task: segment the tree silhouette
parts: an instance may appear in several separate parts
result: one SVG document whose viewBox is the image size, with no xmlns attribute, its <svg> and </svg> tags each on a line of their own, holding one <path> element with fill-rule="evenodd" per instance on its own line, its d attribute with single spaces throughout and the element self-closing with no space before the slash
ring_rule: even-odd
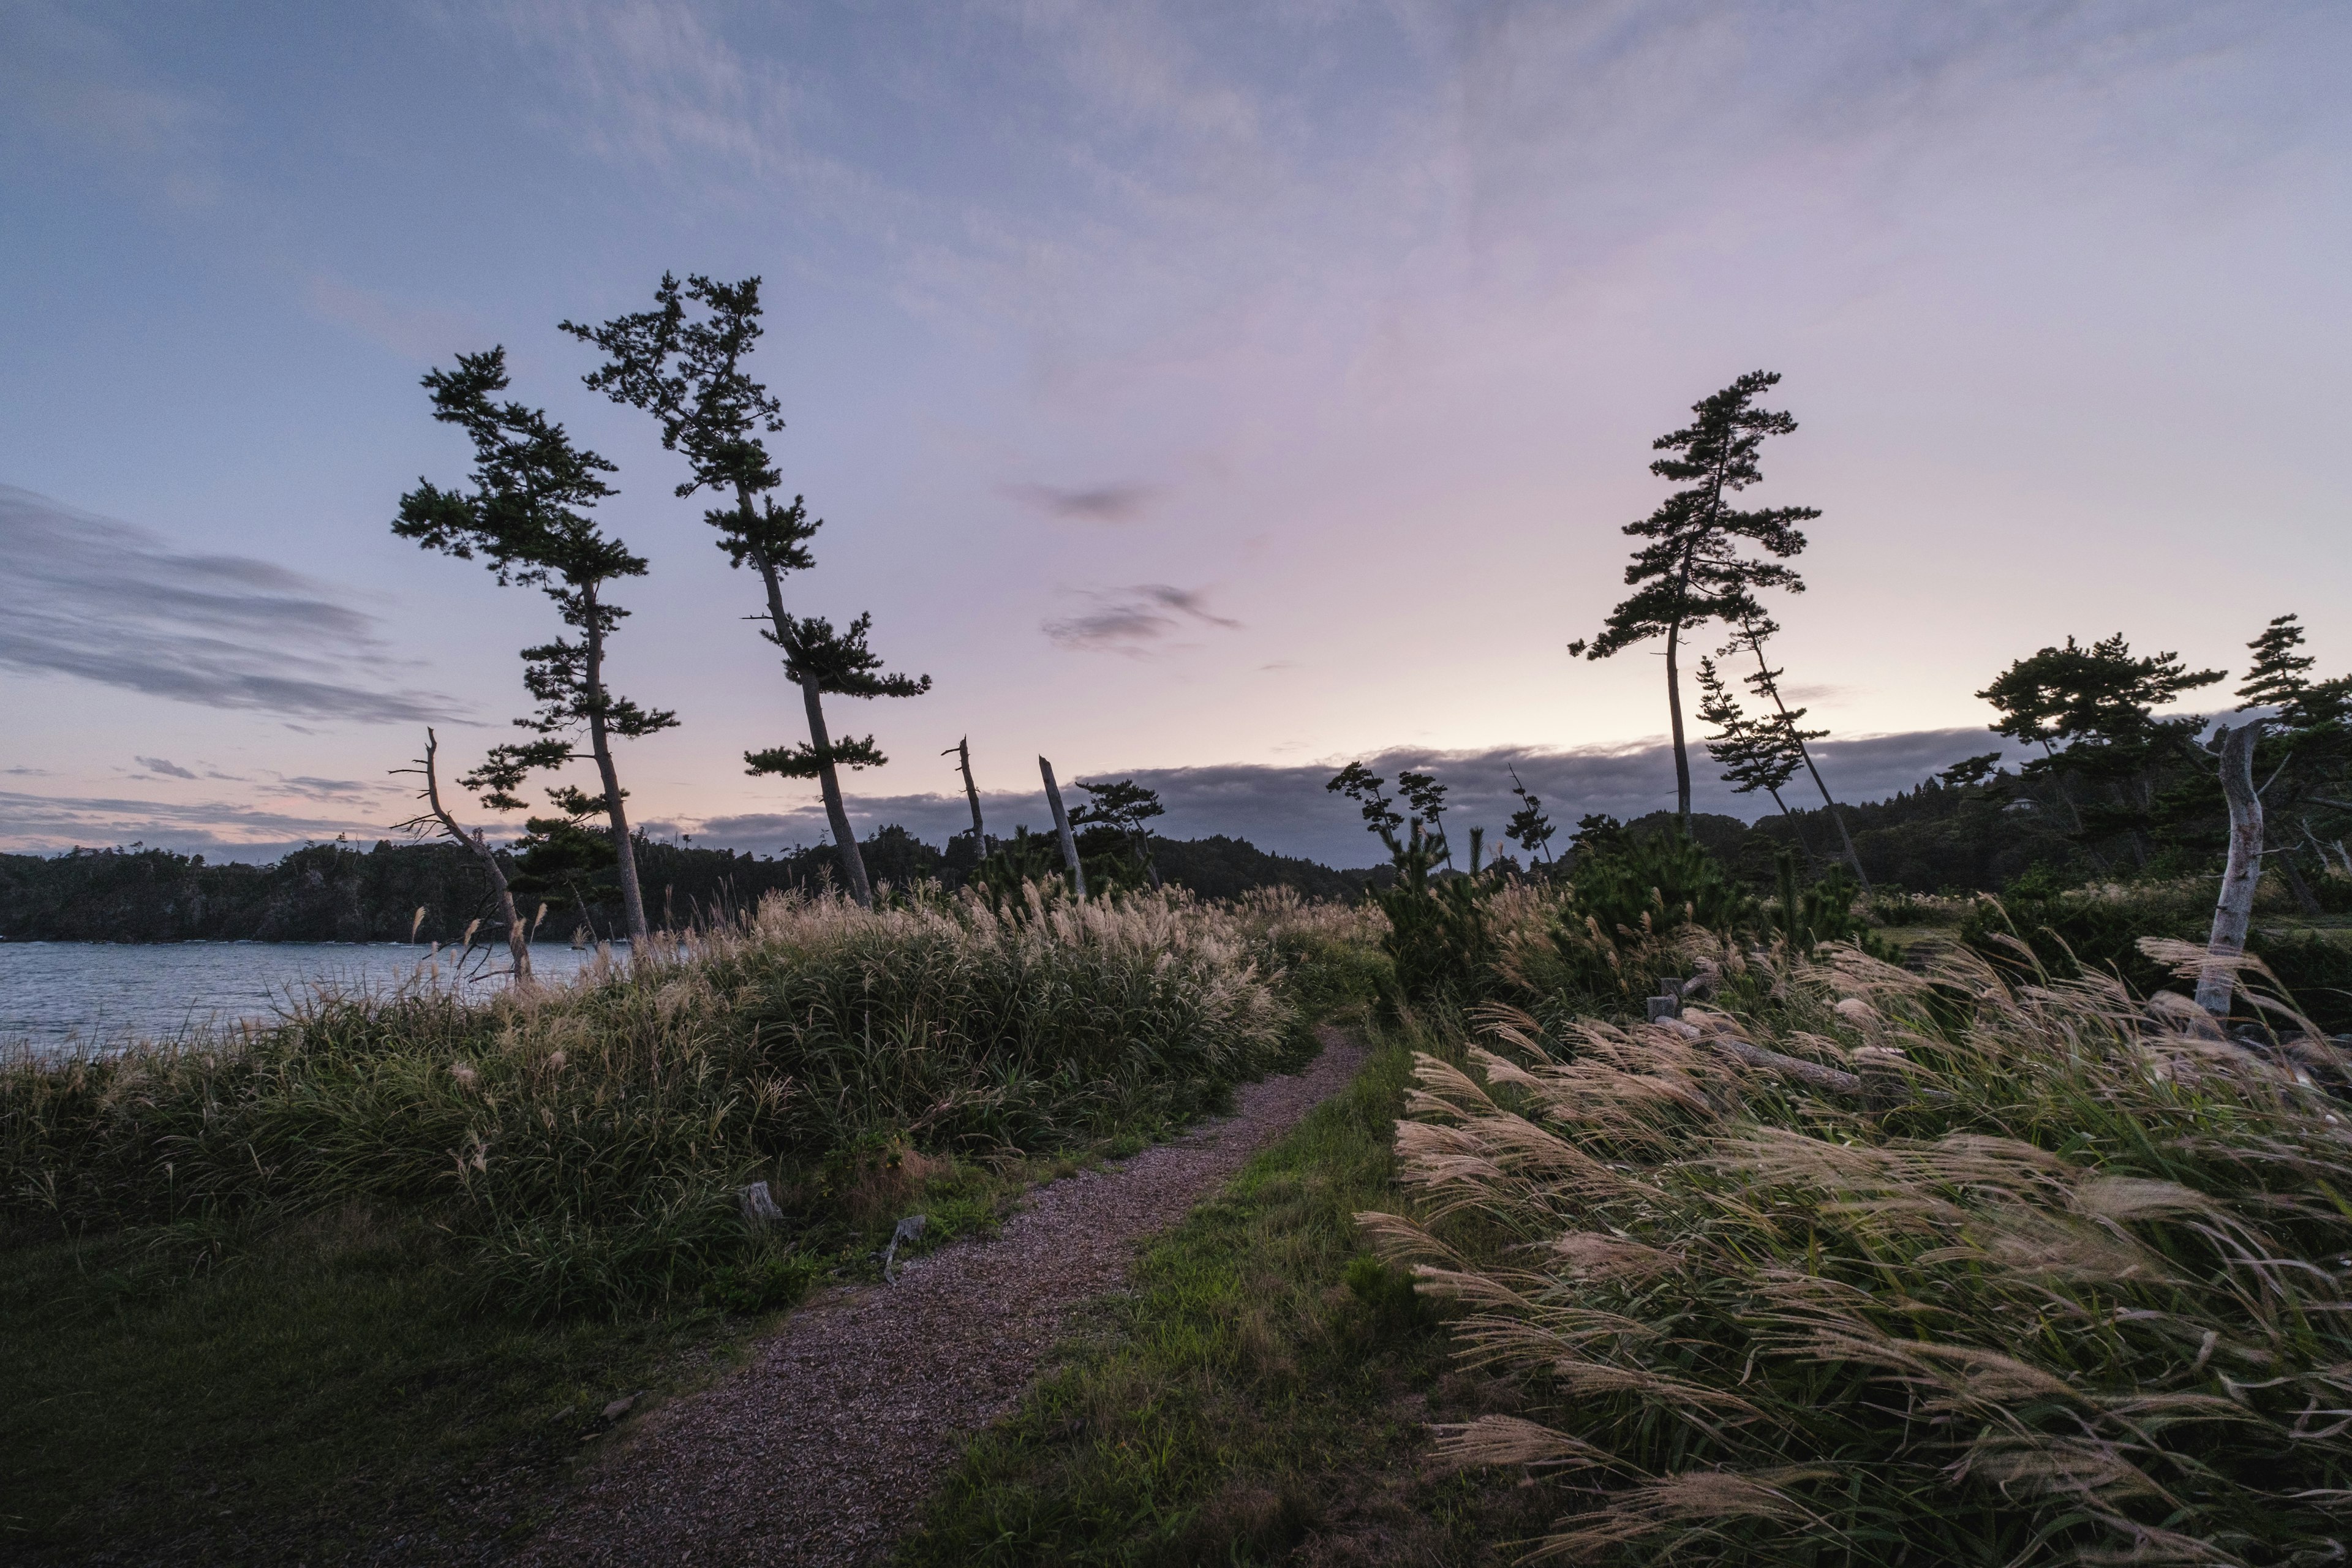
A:
<svg viewBox="0 0 2352 1568">
<path fill-rule="evenodd" d="M 1128 840 L 1137 862 L 1154 889 L 1162 884 L 1150 846 L 1149 820 L 1164 815 L 1165 809 L 1157 792 L 1129 780 L 1097 784 L 1078 783 L 1077 787 L 1090 797 L 1069 814 L 1073 827 L 1097 826 L 1112 828 Z"/>
<path fill-rule="evenodd" d="M 1777 742 L 1810 774 L 1839 834 L 1847 858 L 1864 894 L 1871 893 L 1871 885 L 1849 831 L 1843 809 L 1830 792 L 1810 749 L 1810 742 L 1827 736 L 1827 730 L 1804 730 L 1798 724 L 1807 710 L 1788 708 L 1779 684 L 1783 670 L 1771 668 L 1764 653 L 1764 642 L 1780 629 L 1776 622 L 1759 614 L 1742 615 L 1733 639 L 1720 650 L 1726 657 L 1742 651 L 1753 656 L 1757 668 L 1741 679 L 1759 697 L 1771 701 L 1775 717 L 1759 721 L 1763 726 L 1777 723 Z"/>
<path fill-rule="evenodd" d="M 1394 809 L 1391 800 L 1384 793 L 1385 781 L 1370 772 L 1360 761 L 1349 763 L 1326 784 L 1327 791 L 1342 795 L 1357 803 L 1368 828 L 1381 837 L 1392 852 L 1398 847 L 1397 831 L 1407 819 Z"/>
<path fill-rule="evenodd" d="M 656 416 L 665 447 L 686 455 L 691 478 L 675 491 L 683 499 L 707 488 L 733 503 L 705 511 L 733 566 L 754 568 L 765 590 L 767 625 L 761 635 L 781 650 L 786 673 L 802 692 L 809 740 L 744 754 L 751 773 L 818 780 L 845 884 L 858 903 L 870 906 L 873 896 L 839 781 L 840 770 L 881 766 L 887 761 L 871 737 L 831 737 L 822 697 L 912 697 L 929 689 L 931 679 L 887 673 L 866 644 L 871 615 L 861 615 L 839 630 L 826 618 L 793 616 L 784 605 L 782 576 L 814 565 L 808 542 L 821 526 L 797 494 L 787 507 L 775 500 L 782 483 L 761 437 L 784 429 L 780 403 L 742 367 L 762 333 L 758 276 L 730 285 L 692 274 L 684 286 L 666 272 L 656 290 L 655 310 L 619 317 L 594 328 L 566 321 L 561 329 L 606 353 L 606 364 L 584 377 L 587 386 Z"/>
<path fill-rule="evenodd" d="M 1528 856 L 1531 868 L 1538 852 L 1548 865 L 1553 860 L 1548 844 L 1558 829 L 1543 811 L 1540 798 L 1526 788 L 1512 767 L 1510 771 L 1513 793 L 1521 805 L 1509 819 L 1506 828 L 1506 837 L 1518 844 Z"/>
<path fill-rule="evenodd" d="M 2148 863 L 2146 833 L 2154 807 L 2158 765 L 2185 757 L 2204 722 L 2198 715 L 2158 719 L 2153 711 L 2184 693 L 2225 679 L 2222 670 L 2189 671 L 2174 652 L 2135 658 L 2120 632 L 2084 647 L 2070 636 L 2062 648 L 2047 647 L 2013 664 L 1977 695 L 2000 712 L 1993 731 L 2044 751 L 2020 769 L 2022 775 L 2050 777 L 2072 816 L 2079 841 L 2122 835 L 2143 868 Z M 2087 807 L 2074 786 L 2079 783 L 2093 797 Z"/>
<path fill-rule="evenodd" d="M 1740 553 L 1742 540 L 1782 560 L 1802 552 L 1807 541 L 1794 525 L 1821 516 L 1817 509 L 1792 507 L 1743 510 L 1730 504 L 1735 494 L 1761 480 L 1758 454 L 1764 438 L 1798 428 L 1790 415 L 1755 408 L 1755 398 L 1780 380 L 1778 374 L 1759 371 L 1740 376 L 1732 385 L 1694 405 L 1695 423 L 1654 441 L 1654 449 L 1676 454 L 1654 460 L 1652 473 L 1685 484 L 1647 518 L 1623 526 L 1624 534 L 1644 541 L 1625 569 L 1624 582 L 1636 590 L 1613 609 L 1599 635 L 1569 644 L 1570 653 L 1601 660 L 1647 639 L 1664 637 L 1672 742 L 1676 772 L 1678 817 L 1688 833 L 1692 788 L 1679 685 L 1679 648 L 1684 635 L 1715 619 L 1736 621 L 1759 610 L 1754 591 L 1771 586 L 1801 593 L 1804 582 L 1790 567 Z"/>
<path fill-rule="evenodd" d="M 543 412 L 491 397 L 509 387 L 502 346 L 460 357 L 455 371 L 432 370 L 424 379 L 437 420 L 464 427 L 476 447 L 471 494 L 442 489 L 425 480 L 402 498 L 393 532 L 462 560 L 481 555 L 500 584 L 540 587 L 557 605 L 563 622 L 580 633 L 522 650 L 526 687 L 540 704 L 536 715 L 513 721 L 543 740 L 494 747 L 483 767 L 462 781 L 493 808 L 513 810 L 524 805 L 515 793 L 528 774 L 580 759 L 574 737 L 585 731 L 602 788 L 594 796 L 566 784 L 549 789 L 549 796 L 571 820 L 603 816 L 616 858 L 625 922 L 634 942 L 648 933 L 612 741 L 647 736 L 677 723 L 670 712 L 646 710 L 610 690 L 604 673 L 607 643 L 626 612 L 603 596 L 611 580 L 646 574 L 646 562 L 599 531 L 589 511 L 615 492 L 603 479 L 615 466 L 570 439 Z"/>
</svg>

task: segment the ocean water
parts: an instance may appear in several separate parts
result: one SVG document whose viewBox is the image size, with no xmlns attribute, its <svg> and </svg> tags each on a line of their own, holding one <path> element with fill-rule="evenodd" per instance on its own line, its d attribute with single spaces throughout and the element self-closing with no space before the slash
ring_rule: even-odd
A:
<svg viewBox="0 0 2352 1568">
<path fill-rule="evenodd" d="M 503 985 L 508 955 L 502 946 L 463 959 L 456 951 L 413 944 L 209 942 L 160 943 L 0 942 L 0 1047 L 28 1043 L 37 1052 L 117 1047 L 134 1039 L 171 1039 L 252 1019 L 267 1021 L 323 988 L 341 993 L 382 994 L 410 984 L 457 986 L 469 994 L 489 994 Z M 594 952 L 544 942 L 532 947 L 533 971 L 542 981 L 570 978 L 593 959 Z"/>
</svg>

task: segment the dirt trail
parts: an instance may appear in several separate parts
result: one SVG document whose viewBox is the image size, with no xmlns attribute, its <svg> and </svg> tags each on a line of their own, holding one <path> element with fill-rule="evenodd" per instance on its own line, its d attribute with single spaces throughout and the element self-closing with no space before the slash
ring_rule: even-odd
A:
<svg viewBox="0 0 2352 1568">
<path fill-rule="evenodd" d="M 1365 1052 L 1335 1030 L 1323 1030 L 1323 1053 L 1301 1073 L 1241 1088 L 1235 1113 L 1100 1172 L 1084 1173 L 1039 1188 L 993 1240 L 951 1247 L 905 1266 L 896 1284 L 840 1292 L 793 1316 L 745 1369 L 708 1392 L 654 1413 L 627 1454 L 581 1489 L 514 1560 L 530 1564 L 861 1564 L 877 1561 L 908 1528 L 964 1438 L 1014 1405 L 1077 1304 L 1121 1286 L 1138 1238 L 1172 1225 L 1265 1145 L 1350 1079 Z"/>
</svg>

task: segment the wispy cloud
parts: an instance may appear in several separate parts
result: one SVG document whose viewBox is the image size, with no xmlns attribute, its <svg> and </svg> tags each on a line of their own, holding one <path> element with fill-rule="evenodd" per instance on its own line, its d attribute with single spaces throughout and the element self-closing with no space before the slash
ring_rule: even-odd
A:
<svg viewBox="0 0 2352 1568">
<path fill-rule="evenodd" d="M 1089 593 L 1097 608 L 1068 619 L 1045 621 L 1042 629 L 1054 643 L 1067 649 L 1140 655 L 1190 626 L 1209 626 L 1229 630 L 1240 630 L 1241 622 L 1213 614 L 1207 608 L 1202 591 L 1181 589 L 1168 584 L 1139 584 L 1129 588 Z"/>
<path fill-rule="evenodd" d="M 15 0 L 0 7 L 0 141 L 10 131 L 70 156 L 108 165 L 177 206 L 196 206 L 213 200 L 220 191 L 214 135 L 220 117 L 199 100 L 152 80 L 108 32 L 45 0 Z"/>
<path fill-rule="evenodd" d="M 185 780 L 194 780 L 199 776 L 192 771 L 162 758 L 141 756 L 133 758 L 142 768 L 154 774 Z"/>
<path fill-rule="evenodd" d="M 136 842 L 187 852 L 226 852 L 239 859 L 270 859 L 304 842 L 331 839 L 339 835 L 368 841 L 385 836 L 382 824 L 343 816 L 304 816 L 220 802 L 176 803 L 114 797 L 50 796 L 0 791 L 0 847 L 16 853 L 49 853 L 78 846 L 125 845 Z"/>
<path fill-rule="evenodd" d="M 1160 493 L 1159 487 L 1137 482 L 1118 482 L 1081 488 L 1063 488 L 1036 483 L 1023 483 L 1005 486 L 1005 493 L 1055 518 L 1077 521 L 1118 523 L 1132 521 L 1143 515 Z"/>
<path fill-rule="evenodd" d="M 305 303 L 313 315 L 343 327 L 405 358 L 421 363 L 448 355 L 469 342 L 487 335 L 469 330 L 467 321 L 455 311 L 411 303 L 327 277 L 312 277 L 305 291 Z"/>
<path fill-rule="evenodd" d="M 760 175 L 786 171 L 802 163 L 793 127 L 793 93 L 781 68 L 740 53 L 705 18 L 700 9 L 681 0 L 508 0 L 492 10 L 519 42 L 550 66 L 567 94 L 566 132 L 584 149 L 616 161 L 674 169 L 715 160 Z"/>
<path fill-rule="evenodd" d="M 338 589 L 247 555 L 184 553 L 149 530 L 79 511 L 24 489 L 0 485 L 0 668 L 34 675 L 62 674 L 178 701 L 300 717 L 374 722 L 446 720 L 465 705 L 434 693 L 384 689 L 365 675 L 384 658 L 374 618 L 341 601 Z"/>
</svg>

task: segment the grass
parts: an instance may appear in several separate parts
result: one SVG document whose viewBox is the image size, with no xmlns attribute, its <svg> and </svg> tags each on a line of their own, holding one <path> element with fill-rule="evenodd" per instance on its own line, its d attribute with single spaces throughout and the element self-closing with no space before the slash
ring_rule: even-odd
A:
<svg viewBox="0 0 2352 1568">
<path fill-rule="evenodd" d="M 425 1227 L 343 1214 L 314 1216 L 259 1242 L 198 1252 L 145 1235 L 15 1250 L 0 1276 L 0 1403 L 9 1411 L 0 1451 L 8 1483 L 0 1509 L 0 1555 L 17 1562 L 315 1563 L 400 1540 L 406 1562 L 451 1558 L 527 1516 L 531 1491 L 605 1428 L 604 1406 L 637 1390 L 690 1379 L 696 1360 L 723 1354 L 746 1326 L 701 1308 L 550 1323 L 478 1310 L 451 1265 L 446 1242 Z"/>
<path fill-rule="evenodd" d="M 615 1398 L 685 1392 L 719 1371 L 812 1282 L 872 1275 L 874 1248 L 907 1211 L 931 1218 L 915 1252 L 990 1226 L 1026 1184 L 1162 1137 L 1252 1077 L 1295 1057 L 1308 1016 L 1367 988 L 1359 916 L 1268 898 L 1218 909 L 1159 899 L 1003 921 L 966 903 L 861 914 L 835 904 L 774 903 L 751 930 L 706 934 L 678 961 L 470 1009 L 432 995 L 326 1005 L 281 1029 L 106 1060 L 0 1071 L 0 1558 L 58 1561 L 299 1563 L 393 1549 L 405 1561 L 475 1560 L 530 1521 L 575 1458 L 595 1450 Z M 767 1178 L 787 1214 L 777 1230 L 751 1233 L 733 1201 L 737 1183 Z"/>
<path fill-rule="evenodd" d="M 1095 1321 L 1012 1418 L 976 1441 L 928 1507 L 920 1531 L 898 1554 L 900 1564 L 1470 1563 L 1495 1561 L 1489 1542 L 1533 1528 L 1514 1487 L 1427 1469 L 1431 1418 L 1486 1413 L 1494 1384 L 1453 1368 L 1439 1320 L 1405 1275 L 1371 1255 L 1355 1215 L 1396 1202 L 1393 1129 L 1409 1085 L 1414 1044 L 1437 1048 L 1444 1036 L 1395 1028 L 1383 1033 L 1355 1083 L 1252 1161 L 1223 1194 L 1143 1251 L 1130 1293 L 1097 1306 Z"/>
<path fill-rule="evenodd" d="M 1462 1065 L 1425 1057 L 1399 1142 L 1412 1212 L 1370 1221 L 1387 1254 L 1465 1312 L 1453 1330 L 1464 1358 L 1517 1386 L 1528 1404 L 1451 1426 L 1442 1454 L 1482 1475 L 1522 1479 L 1553 1514 L 1537 1554 L 1566 1561 L 1797 1564 L 2280 1563 L 2334 1561 L 2352 1538 L 2352 1330 L 2344 1316 L 2352 1253 L 2352 1152 L 2340 1104 L 2304 1075 L 2341 1068 L 2308 1039 L 2270 1057 L 2222 1042 L 2205 1016 L 2178 998 L 2139 1002 L 2112 980 L 2012 984 L 1962 949 L 1917 976 L 1848 951 L 1794 965 L 1717 949 L 1727 1010 L 1693 1009 L 1687 1027 L 1608 1024 L 1571 1009 L 1487 1012 L 1488 1045 Z M 1734 1039 L 1859 1075 L 1843 1080 L 1754 1069 L 1710 1040 Z M 2158 943 L 2153 957 L 2194 967 L 2202 950 Z"/>
</svg>

